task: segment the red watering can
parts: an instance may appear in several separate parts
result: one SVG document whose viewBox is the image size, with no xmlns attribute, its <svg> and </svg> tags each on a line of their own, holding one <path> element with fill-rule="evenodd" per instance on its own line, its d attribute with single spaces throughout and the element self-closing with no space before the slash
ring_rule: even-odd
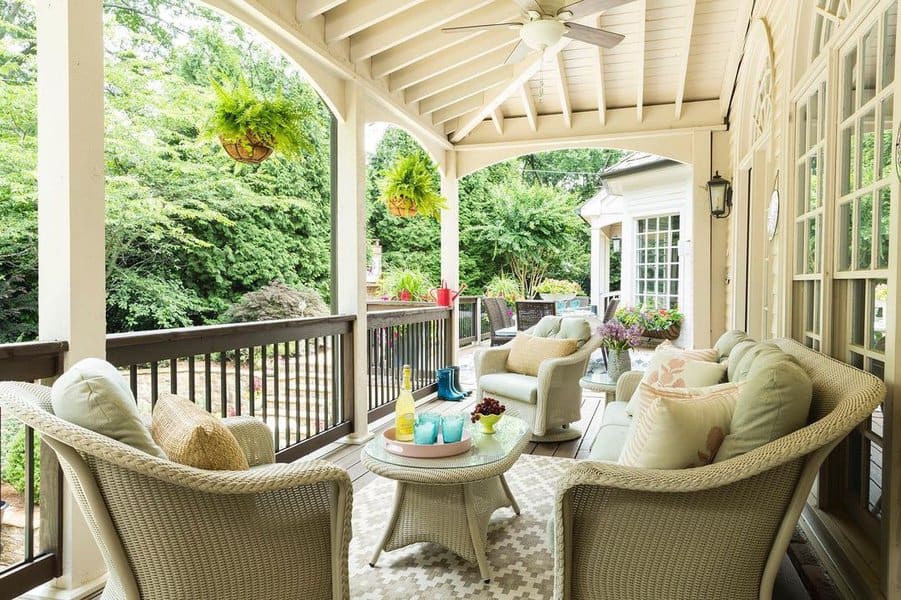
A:
<svg viewBox="0 0 901 600">
<path fill-rule="evenodd" d="M 443 306 L 447 307 L 452 306 L 457 297 L 465 290 L 466 286 L 464 283 L 458 291 L 454 291 L 447 287 L 446 280 L 442 280 L 442 287 L 430 290 L 430 296 L 434 299 L 438 306 Z"/>
</svg>

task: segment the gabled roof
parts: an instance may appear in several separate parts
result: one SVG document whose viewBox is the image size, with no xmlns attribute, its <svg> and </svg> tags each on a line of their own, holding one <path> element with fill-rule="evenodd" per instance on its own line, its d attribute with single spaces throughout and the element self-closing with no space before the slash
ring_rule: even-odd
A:
<svg viewBox="0 0 901 600">
<path fill-rule="evenodd" d="M 679 164 L 675 161 L 664 157 L 646 153 L 632 152 L 623 157 L 620 161 L 599 173 L 600 178 L 604 180 L 634 173 L 658 168 L 675 164 Z"/>
</svg>

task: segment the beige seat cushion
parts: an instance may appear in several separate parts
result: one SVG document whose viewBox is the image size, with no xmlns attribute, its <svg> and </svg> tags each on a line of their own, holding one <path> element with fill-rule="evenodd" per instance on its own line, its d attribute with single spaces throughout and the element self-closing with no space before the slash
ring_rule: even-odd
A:
<svg viewBox="0 0 901 600">
<path fill-rule="evenodd" d="M 482 376 L 479 380 L 479 387 L 486 396 L 499 396 L 532 404 L 537 404 L 538 381 L 536 377 L 514 373 L 497 373 Z"/>
<path fill-rule="evenodd" d="M 221 422 L 218 418 L 205 411 L 186 398 L 170 394 L 162 394 L 154 407 L 151 428 L 152 437 L 166 452 L 170 460 L 197 468 L 211 470 L 249 470 L 249 464 L 236 438 Z"/>
<path fill-rule="evenodd" d="M 72 423 L 121 442 L 158 458 L 167 458 L 165 453 L 154 441 L 141 418 L 131 391 L 122 376 L 112 364 L 97 358 L 87 358 L 78 362 L 56 380 L 51 388 L 51 401 L 55 415 Z"/>
<path fill-rule="evenodd" d="M 632 419 L 626 411 L 628 404 L 628 402 L 618 401 L 608 403 L 604 409 L 602 420 L 602 425 L 622 425 L 627 426 L 631 423 Z"/>
<path fill-rule="evenodd" d="M 684 390 L 668 391 L 658 388 L 658 396 L 639 412 L 625 442 L 619 463 L 626 466 L 655 469 L 679 469 L 710 464 L 728 432 L 739 393 L 739 385 L 726 389 L 719 385 L 713 391 L 704 392 L 700 395 L 684 397 Z"/>
<path fill-rule="evenodd" d="M 620 456 L 629 432 L 629 427 L 625 425 L 609 424 L 601 427 L 592 446 L 590 454 L 591 459 L 600 461 L 616 463 Z"/>
<path fill-rule="evenodd" d="M 572 339 L 560 339 L 535 337 L 520 331 L 511 343 L 506 365 L 508 372 L 533 376 L 537 376 L 540 365 L 544 360 L 564 357 L 574 353 L 578 348 L 578 340 Z"/>
</svg>

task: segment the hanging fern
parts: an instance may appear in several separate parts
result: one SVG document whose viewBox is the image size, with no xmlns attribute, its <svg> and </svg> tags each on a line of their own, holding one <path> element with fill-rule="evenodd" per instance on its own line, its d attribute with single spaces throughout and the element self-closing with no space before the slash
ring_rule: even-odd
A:
<svg viewBox="0 0 901 600">
<path fill-rule="evenodd" d="M 313 145 L 303 128 L 304 121 L 316 117 L 310 109 L 286 99 L 280 92 L 273 100 L 263 100 L 258 98 L 250 87 L 243 79 L 227 88 L 214 80 L 212 84 L 217 102 L 208 127 L 211 134 L 219 136 L 223 143 L 238 143 L 249 150 L 255 141 L 267 146 L 289 158 L 299 158 L 303 153 L 312 151 Z"/>
<path fill-rule="evenodd" d="M 431 171 L 431 165 L 427 158 L 418 154 L 412 154 L 399 159 L 382 174 L 381 197 L 387 204 L 396 199 L 403 199 L 410 205 L 416 209 L 417 214 L 440 220 L 440 210 L 447 208 L 446 200 L 436 191 Z"/>
</svg>

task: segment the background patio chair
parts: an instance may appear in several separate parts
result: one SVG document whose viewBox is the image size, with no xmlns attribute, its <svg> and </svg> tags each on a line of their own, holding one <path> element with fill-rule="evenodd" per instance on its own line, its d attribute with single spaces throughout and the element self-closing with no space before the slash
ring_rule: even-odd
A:
<svg viewBox="0 0 901 600">
<path fill-rule="evenodd" d="M 487 311 L 491 333 L 491 346 L 498 346 L 510 341 L 515 336 L 511 335 L 498 335 L 497 332 L 502 329 L 512 327 L 514 323 L 507 304 L 503 298 L 499 297 L 484 297 L 482 300 L 482 305 Z"/>
<path fill-rule="evenodd" d="M 590 336 L 574 354 L 561 358 L 546 359 L 541 363 L 537 377 L 508 372 L 506 366 L 510 348 L 504 347 L 479 350 L 475 355 L 474 362 L 478 388 L 476 394 L 479 402 L 486 394 L 507 405 L 508 409 L 531 425 L 533 441 L 562 441 L 579 438 L 582 432 L 568 425 L 581 419 L 581 394 L 580 379 L 585 373 L 590 357 L 601 341 L 597 334 L 598 320 L 594 317 L 564 317 L 564 319 L 579 319 L 587 321 L 591 332 Z M 553 331 L 549 337 L 556 337 Z"/>
<path fill-rule="evenodd" d="M 555 559 L 555 599 L 690 598 L 771 599 L 775 578 L 820 467 L 839 442 L 877 408 L 887 392 L 884 383 L 874 376 L 814 351 L 792 340 L 782 339 L 773 342 L 798 360 L 814 384 L 808 426 L 737 457 L 703 467 L 678 470 L 637 469 L 609 463 L 586 461 L 572 467 L 559 481 L 556 498 L 554 547 Z M 618 381 L 618 398 L 628 398 L 642 376 L 626 374 Z"/>
<path fill-rule="evenodd" d="M 54 450 L 103 556 L 110 575 L 101 598 L 131 600 L 169 598 L 348 598 L 348 559 L 352 495 L 351 480 L 343 469 L 319 460 L 274 465 L 272 434 L 264 423 L 244 416 L 222 420 L 237 438 L 252 468 L 248 471 L 206 471 L 163 460 L 54 416 L 48 387 L 24 383 L 0 383 L 0 408 L 40 432 L 42 441 Z"/>
<path fill-rule="evenodd" d="M 518 330 L 523 331 L 532 327 L 538 323 L 543 317 L 556 315 L 556 302 L 552 301 L 536 300 L 516 301 L 516 313 L 517 317 L 516 321 Z"/>
</svg>

